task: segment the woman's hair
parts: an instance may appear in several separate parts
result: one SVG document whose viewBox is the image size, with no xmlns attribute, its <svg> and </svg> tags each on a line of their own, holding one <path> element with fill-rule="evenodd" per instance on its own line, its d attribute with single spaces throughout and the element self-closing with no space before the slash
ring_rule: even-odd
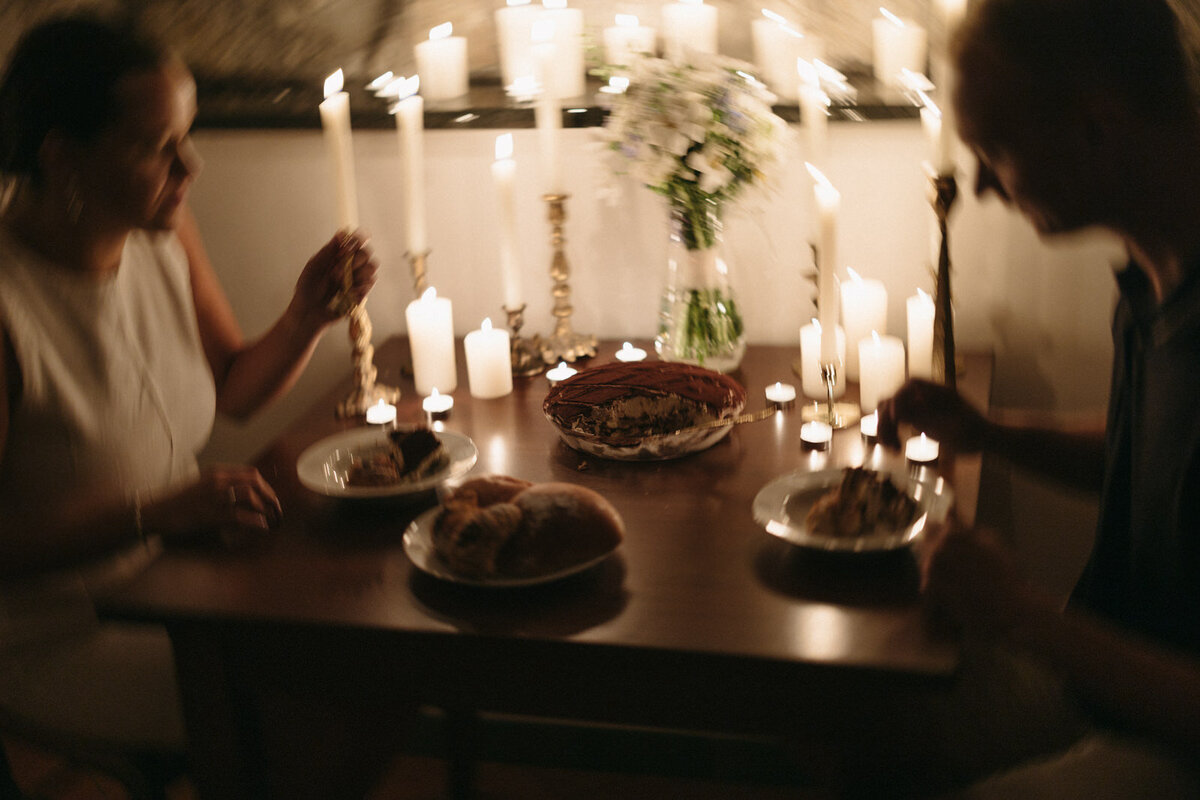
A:
<svg viewBox="0 0 1200 800">
<path fill-rule="evenodd" d="M 127 75 L 154 70 L 168 59 L 164 48 L 134 32 L 131 27 L 91 17 L 66 17 L 50 20 L 31 29 L 18 42 L 0 84 L 0 177 L 40 179 L 39 150 L 47 134 L 55 129 L 72 140 L 88 142 L 117 119 L 121 111 L 116 85 Z"/>
<path fill-rule="evenodd" d="M 1197 101 L 1195 64 L 1183 37 L 1181 23 L 1168 0 L 980 0 L 956 36 L 953 55 L 960 70 L 969 71 L 983 59 L 1006 70 L 1009 78 L 1026 86 L 1025 104 L 1052 114 L 1081 93 L 1099 91 L 1118 97 L 1150 119 L 1169 120 L 1194 112 Z"/>
</svg>

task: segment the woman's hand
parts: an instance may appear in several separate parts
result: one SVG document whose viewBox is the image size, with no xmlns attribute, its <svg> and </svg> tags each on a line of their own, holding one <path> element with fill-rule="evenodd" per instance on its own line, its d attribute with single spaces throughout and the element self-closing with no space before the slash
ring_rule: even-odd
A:
<svg viewBox="0 0 1200 800">
<path fill-rule="evenodd" d="M 899 427 L 906 423 L 959 452 L 975 452 L 984 448 L 991 423 L 955 391 L 942 385 L 919 379 L 912 379 L 905 383 L 895 395 L 880 402 L 878 408 L 878 436 L 884 445 L 893 448 L 900 447 Z"/>
<path fill-rule="evenodd" d="M 930 532 L 920 552 L 921 588 L 931 610 L 965 627 L 995 635 L 1005 635 L 1021 622 L 1032 610 L 1049 602 L 1019 575 L 1010 552 L 991 532 L 963 529 L 953 521 Z"/>
<path fill-rule="evenodd" d="M 143 525 L 147 533 L 161 535 L 166 544 L 202 541 L 265 532 L 278 526 L 282 518 L 282 510 L 277 495 L 255 468 L 245 465 L 219 465 L 204 470 L 198 480 L 174 493 L 145 504 L 142 510 Z"/>
<path fill-rule="evenodd" d="M 307 262 L 297 282 L 293 303 L 301 319 L 309 319 L 323 325 L 335 321 L 345 315 L 352 308 L 364 300 L 376 282 L 379 266 L 368 245 L 366 237 L 359 231 L 350 232 L 340 231 Z"/>
</svg>

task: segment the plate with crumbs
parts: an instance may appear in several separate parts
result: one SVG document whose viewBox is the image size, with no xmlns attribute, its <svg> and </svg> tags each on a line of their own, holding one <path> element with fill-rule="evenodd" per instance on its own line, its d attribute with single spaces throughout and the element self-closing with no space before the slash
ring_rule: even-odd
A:
<svg viewBox="0 0 1200 800">
<path fill-rule="evenodd" d="M 474 466 L 478 456 L 477 448 L 469 437 L 453 431 L 440 431 L 435 433 L 443 452 L 432 457 L 422 470 L 415 474 L 361 478 L 364 465 L 386 458 L 393 445 L 387 431 L 374 427 L 360 427 L 331 435 L 313 444 L 302 453 L 297 462 L 297 474 L 302 484 L 313 492 L 336 498 L 371 498 L 392 497 L 422 492 L 464 475 Z"/>
<path fill-rule="evenodd" d="M 761 489 L 752 503 L 753 516 L 769 533 L 797 546 L 817 550 L 856 553 L 886 552 L 907 547 L 920 537 L 927 526 L 945 521 L 953 504 L 953 490 L 941 476 L 923 471 L 920 475 L 903 469 L 877 471 L 851 468 L 834 468 L 814 471 L 798 470 L 779 476 Z M 861 479 L 859 496 L 851 496 L 848 488 L 854 478 Z M 849 517 L 849 525 L 830 524 L 830 516 L 840 522 Z"/>
</svg>

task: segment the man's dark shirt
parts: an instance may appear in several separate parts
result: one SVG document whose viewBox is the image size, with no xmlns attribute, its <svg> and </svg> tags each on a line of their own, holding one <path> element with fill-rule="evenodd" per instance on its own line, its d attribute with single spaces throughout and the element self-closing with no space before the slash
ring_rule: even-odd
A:
<svg viewBox="0 0 1200 800">
<path fill-rule="evenodd" d="M 1171 646 L 1200 655 L 1200 263 L 1196 263 L 1183 282 L 1160 307 L 1143 272 L 1132 264 L 1116 277 L 1122 293 L 1113 320 L 1114 362 L 1106 442 L 1106 466 L 1096 541 L 1088 563 L 1070 601 L 1128 628 Z"/>
</svg>

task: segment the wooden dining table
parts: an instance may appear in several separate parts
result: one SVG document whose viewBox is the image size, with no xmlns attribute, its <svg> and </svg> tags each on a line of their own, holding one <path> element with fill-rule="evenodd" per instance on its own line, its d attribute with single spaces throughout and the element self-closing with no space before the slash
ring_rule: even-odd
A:
<svg viewBox="0 0 1200 800">
<path fill-rule="evenodd" d="M 877 553 L 833 553 L 798 547 L 769 534 L 752 514 L 752 503 L 762 487 L 783 474 L 855 465 L 905 468 L 904 457 L 864 441 L 857 424 L 835 432 L 828 451 L 806 449 L 799 438 L 805 400 L 764 420 L 738 426 L 710 449 L 670 461 L 627 462 L 601 459 L 568 448 L 541 410 L 549 385 L 546 377 L 517 378 L 511 395 L 485 400 L 470 397 L 460 341 L 458 386 L 445 429 L 471 437 L 479 454 L 471 475 L 506 474 L 535 482 L 562 481 L 590 488 L 605 496 L 625 521 L 625 540 L 609 558 L 584 572 L 550 583 L 510 589 L 464 585 L 425 574 L 406 556 L 402 535 L 417 516 L 439 502 L 436 490 L 378 499 L 342 499 L 309 490 L 298 479 L 296 461 L 309 448 L 364 421 L 336 418 L 335 407 L 351 391 L 349 376 L 284 431 L 255 462 L 281 499 L 285 518 L 276 532 L 232 548 L 169 549 L 131 583 L 100 601 L 106 618 L 165 624 L 174 646 L 196 784 L 205 798 L 282 796 L 283 763 L 301 761 L 316 781 L 336 778 L 322 766 L 314 740 L 370 757 L 402 744 L 377 735 L 419 706 L 447 709 L 460 721 L 480 712 L 611 724 L 789 738 L 833 785 L 860 770 L 864 744 L 894 741 L 899 746 L 876 748 L 872 760 L 912 758 L 898 743 L 917 737 L 921 723 L 910 710 L 953 682 L 959 654 L 954 637 L 930 624 L 919 602 L 918 569 L 911 548 Z M 734 377 L 746 387 L 749 411 L 765 407 L 764 389 L 777 381 L 800 384 L 793 367 L 798 347 L 751 345 Z M 408 372 L 408 340 L 393 337 L 375 352 L 380 382 L 401 387 L 398 422 L 419 424 L 427 418 Z M 980 476 L 979 458 L 946 454 L 936 467 L 955 490 L 958 515 L 973 519 Z M 993 370 L 990 355 L 963 358 L 958 388 L 976 404 L 986 408 Z M 469 794 L 470 735 L 449 743 L 458 772 L 453 792 Z M 597 355 L 576 367 L 612 361 L 618 342 L 602 342 Z M 844 401 L 857 401 L 857 387 L 851 382 Z"/>
</svg>

